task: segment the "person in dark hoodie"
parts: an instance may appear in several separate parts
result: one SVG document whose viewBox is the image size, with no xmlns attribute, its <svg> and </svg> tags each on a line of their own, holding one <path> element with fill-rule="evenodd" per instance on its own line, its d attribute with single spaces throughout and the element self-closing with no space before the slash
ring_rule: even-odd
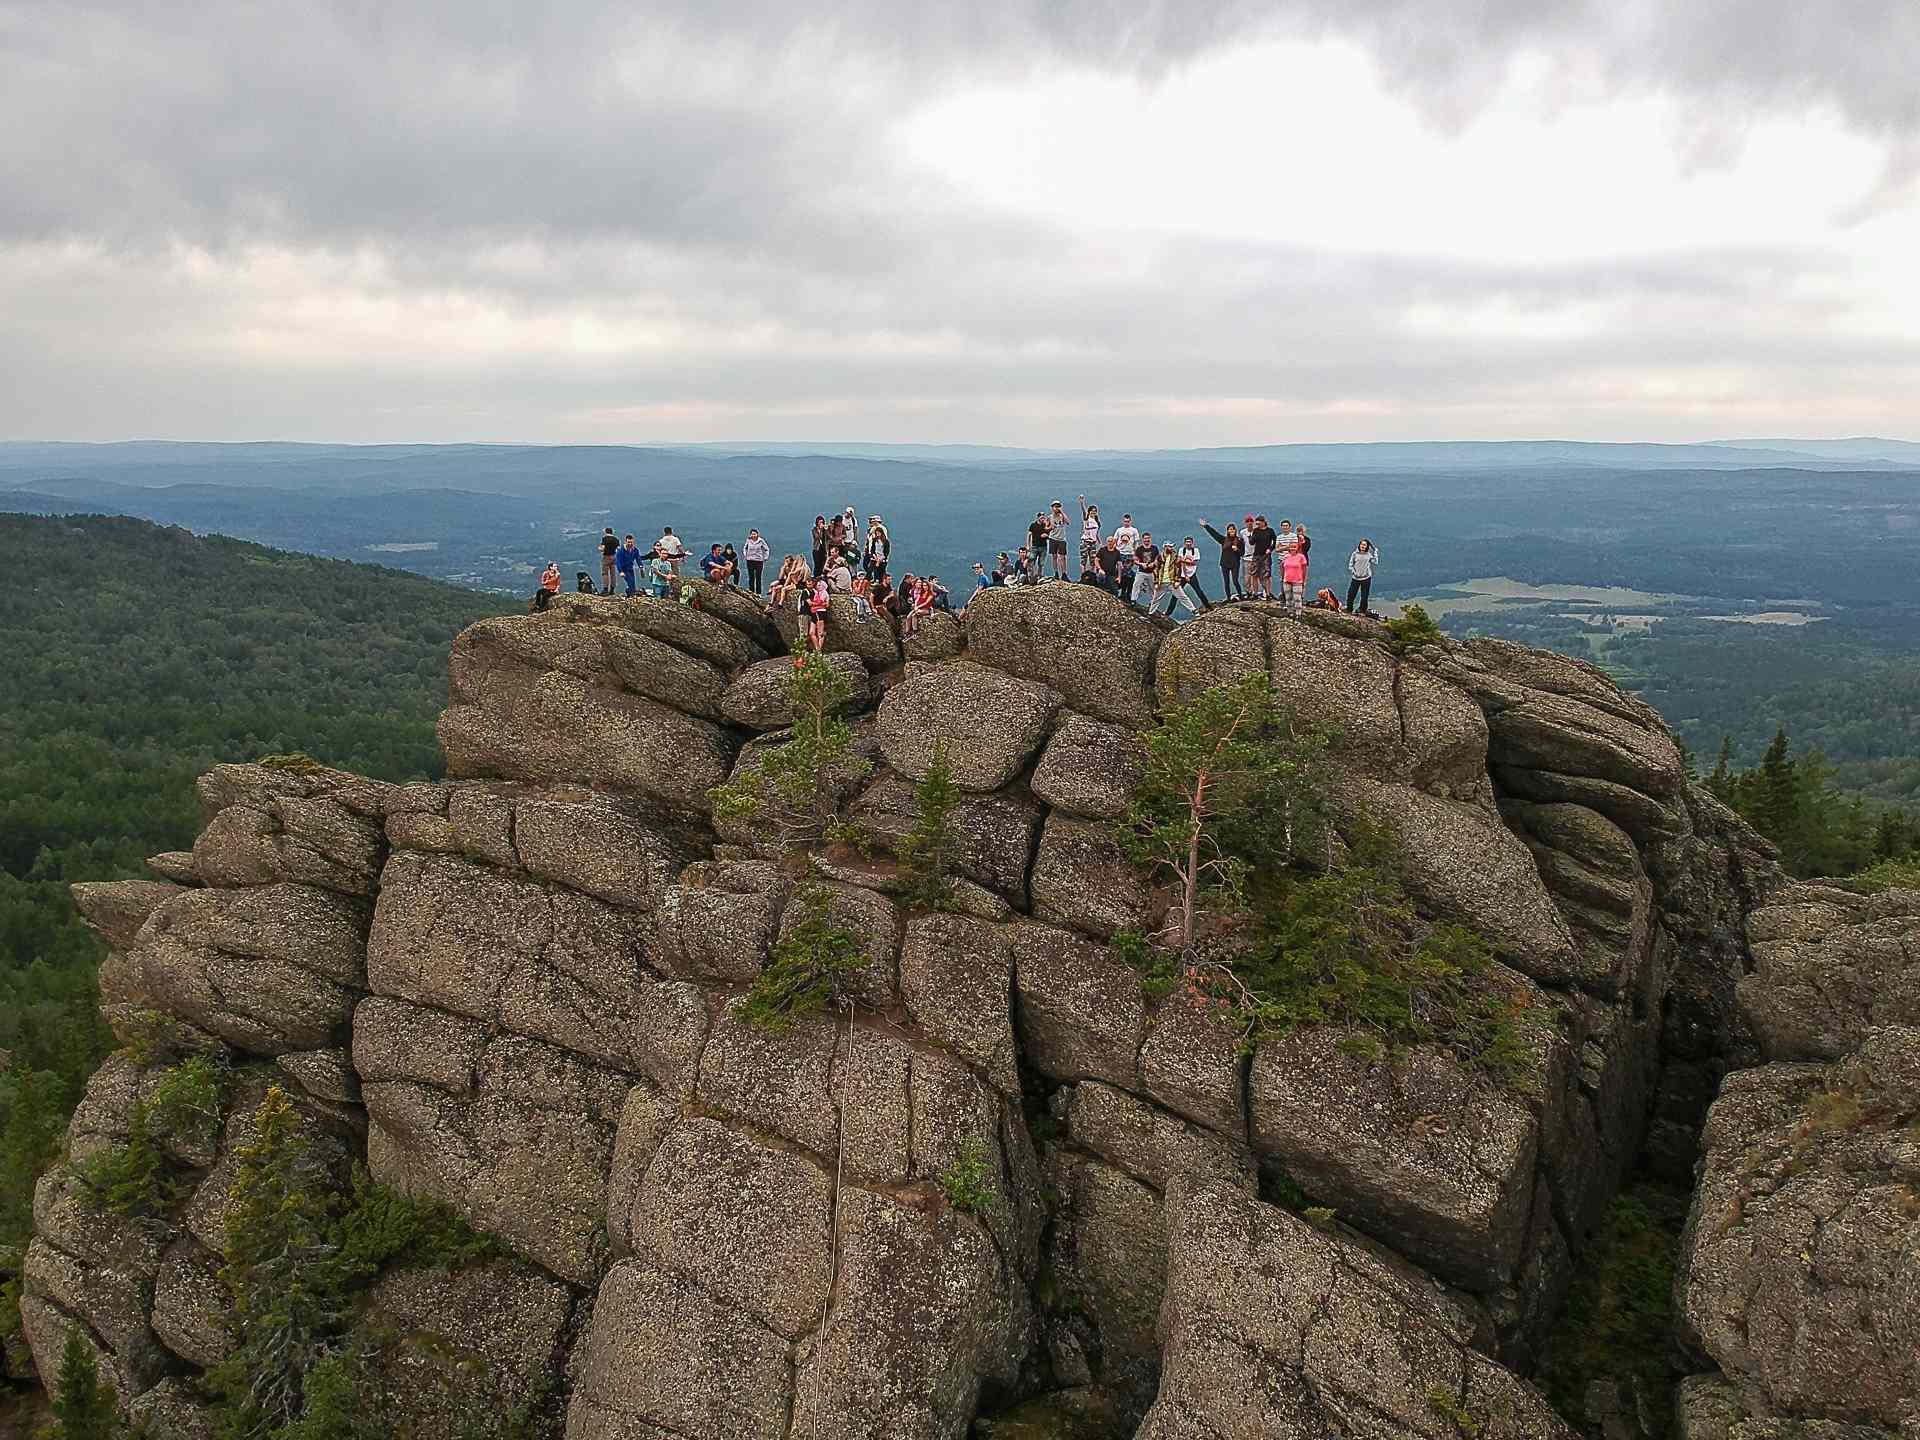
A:
<svg viewBox="0 0 1920 1440">
<path fill-rule="evenodd" d="M 1200 522 L 1204 530 L 1220 547 L 1219 559 L 1223 588 L 1223 601 L 1245 598 L 1240 579 L 1241 567 L 1246 551 L 1246 546 L 1235 523 L 1228 522 L 1224 535 L 1201 517 Z"/>
<path fill-rule="evenodd" d="M 1273 554 L 1277 539 L 1276 532 L 1269 526 L 1265 515 L 1255 516 L 1254 528 L 1246 535 L 1249 557 L 1249 584 L 1254 597 L 1272 599 L 1272 576 Z"/>
</svg>

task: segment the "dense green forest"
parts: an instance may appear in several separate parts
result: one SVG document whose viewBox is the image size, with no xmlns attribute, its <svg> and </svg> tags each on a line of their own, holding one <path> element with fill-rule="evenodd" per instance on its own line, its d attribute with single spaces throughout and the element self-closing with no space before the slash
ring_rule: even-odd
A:
<svg viewBox="0 0 1920 1440">
<path fill-rule="evenodd" d="M 380 778 L 433 777 L 442 766 L 432 727 L 444 700 L 446 659 L 452 638 L 466 624 L 504 608 L 501 600 L 388 569 L 299 555 L 123 518 L 0 516 L 0 566 L 15 579 L 6 646 L 6 701 L 0 707 L 0 1053 L 0 1280 L 10 1269 L 29 1222 L 30 1187 L 87 1076 L 111 1040 L 97 1018 L 94 983 L 100 944 L 80 924 L 65 890 L 69 881 L 142 875 L 144 856 L 189 845 L 199 825 L 193 778 L 216 761 L 295 751 Z"/>
</svg>

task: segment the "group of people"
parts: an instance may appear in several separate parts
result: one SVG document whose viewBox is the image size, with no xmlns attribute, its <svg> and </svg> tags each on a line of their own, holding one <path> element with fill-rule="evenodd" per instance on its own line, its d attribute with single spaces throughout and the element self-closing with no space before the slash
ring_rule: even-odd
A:
<svg viewBox="0 0 1920 1440">
<path fill-rule="evenodd" d="M 1264 515 L 1248 513 L 1240 523 L 1228 522 L 1222 532 L 1202 517 L 1197 523 L 1216 546 L 1223 602 L 1256 599 L 1282 600 L 1297 613 L 1309 604 L 1371 616 L 1371 586 L 1381 561 L 1372 540 L 1361 539 L 1347 561 L 1349 584 L 1344 606 L 1331 589 L 1323 587 L 1308 601 L 1311 538 L 1305 525 L 1283 518 L 1275 529 Z M 1191 615 L 1213 607 L 1201 583 L 1202 553 L 1194 534 L 1158 542 L 1126 513 L 1110 534 L 1105 529 L 1098 506 L 1078 496 L 1079 581 L 1105 589 L 1140 609 L 1171 614 L 1182 604 Z M 1028 525 L 1027 542 L 1013 553 L 1000 551 L 991 570 L 981 563 L 974 564 L 976 593 L 992 587 L 1068 579 L 1070 539 L 1075 523 L 1057 499 Z M 1273 590 L 1276 569 L 1282 590 Z"/>
<path fill-rule="evenodd" d="M 1026 544 L 998 553 L 993 568 L 974 563 L 974 594 L 1000 586 L 1076 581 L 1096 586 L 1149 613 L 1200 612 L 1214 607 L 1201 582 L 1203 555 L 1194 534 L 1158 542 L 1128 514 L 1108 533 L 1096 504 L 1077 496 L 1078 574 L 1069 565 L 1077 522 L 1056 499 L 1027 526 Z M 814 517 L 809 554 L 787 554 L 766 591 L 768 614 L 791 605 L 816 648 L 823 646 L 826 617 L 835 594 L 851 597 L 857 622 L 890 616 L 909 637 L 928 613 L 952 610 L 949 590 L 934 574 L 891 577 L 892 534 L 878 513 L 862 524 L 850 504 L 839 515 Z M 1309 598 L 1311 537 L 1305 524 L 1282 518 L 1276 529 L 1265 515 L 1250 513 L 1220 530 L 1202 516 L 1197 523 L 1216 547 L 1222 602 L 1280 600 L 1298 614 L 1310 605 L 1371 616 L 1371 589 L 1381 561 L 1377 546 L 1363 537 L 1346 561 L 1349 583 L 1344 605 L 1331 588 L 1322 587 Z M 695 564 L 703 580 L 760 594 L 772 549 L 759 530 L 750 529 L 742 546 L 717 541 L 696 557 L 668 525 L 651 545 L 641 550 L 634 535 L 602 530 L 599 593 L 649 594 L 691 604 L 695 593 L 687 581 Z M 556 561 L 544 572 L 534 606 L 542 609 L 563 584 Z M 579 591 L 596 593 L 588 571 L 576 574 Z"/>
</svg>

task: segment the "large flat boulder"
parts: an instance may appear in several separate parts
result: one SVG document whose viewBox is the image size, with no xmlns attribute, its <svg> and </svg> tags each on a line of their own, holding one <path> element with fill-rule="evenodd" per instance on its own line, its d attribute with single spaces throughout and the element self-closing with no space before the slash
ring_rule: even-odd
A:
<svg viewBox="0 0 1920 1440">
<path fill-rule="evenodd" d="M 482 1024 L 392 1000 L 365 1001 L 356 1013 L 354 1051 L 368 1114 L 367 1163 L 374 1178 L 395 1188 L 448 1203 L 476 1228 L 499 1236 L 554 1274 L 581 1286 L 595 1283 L 604 1260 L 607 1186 L 616 1129 L 632 1079 L 548 1044 L 517 1035 L 495 1036 Z"/>
<path fill-rule="evenodd" d="M 1034 794 L 1050 806 L 1084 818 L 1117 820 L 1129 807 L 1144 759 L 1135 730 L 1069 714 L 1057 725 L 1034 772 L 1031 783 Z"/>
<path fill-rule="evenodd" d="M 1252 1061 L 1250 1104 L 1252 1146 L 1263 1161 L 1276 1163 L 1312 1197 L 1442 1277 L 1475 1289 L 1493 1289 L 1510 1282 L 1522 1259 L 1533 1199 L 1540 1129 L 1529 1106 L 1470 1073 L 1437 1047 L 1415 1047 L 1397 1063 L 1349 1054 L 1341 1030 L 1311 1026 L 1261 1044 Z"/>
<path fill-rule="evenodd" d="M 1166 913 L 1167 900 L 1123 852 L 1113 823 L 1078 819 L 1061 812 L 1049 814 L 1042 831 L 1030 878 L 1032 912 L 1037 919 L 1072 928 L 1105 940 L 1123 931 L 1150 933 Z"/>
<path fill-rule="evenodd" d="M 288 882 L 240 889 L 183 889 L 153 912 L 115 972 L 110 987 L 116 1004 L 138 1004 L 172 1015 L 247 1052 L 265 1055 L 329 1047 L 343 1040 L 354 1003 L 365 988 L 366 902 L 332 891 Z"/>
<path fill-rule="evenodd" d="M 419 1268 L 397 1270 L 382 1277 L 365 1303 L 364 1330 L 374 1341 L 361 1363 L 358 1394 L 361 1405 L 395 1433 L 425 1440 L 459 1440 L 473 1433 L 476 1415 L 537 1411 L 541 1398 L 561 1380 L 560 1361 L 575 1302 L 565 1286 L 531 1266 L 508 1260 L 450 1270 Z"/>
<path fill-rule="evenodd" d="M 1343 782 L 1338 795 L 1344 807 L 1385 830 L 1398 856 L 1408 889 L 1425 908 L 1483 934 L 1513 967 L 1548 984 L 1573 984 L 1586 970 L 1565 919 L 1550 897 L 1531 852 L 1492 809 L 1432 795 L 1405 785 L 1384 784 L 1356 778 Z"/>
<path fill-rule="evenodd" d="M 792 683 L 796 662 L 793 657 L 779 656 L 746 666 L 734 676 L 719 701 L 720 714 L 731 723 L 761 733 L 787 729 L 793 724 Z M 872 683 L 866 667 L 859 657 L 847 652 L 830 652 L 825 658 L 833 670 L 849 687 L 848 709 L 864 709 L 870 699 Z"/>
<path fill-rule="evenodd" d="M 1767 1058 L 1836 1060 L 1851 1052 L 1875 1025 L 1920 1025 L 1920 892 L 1894 890 L 1878 896 L 1860 896 L 1828 886 L 1806 885 L 1787 888 L 1747 916 L 1746 932 L 1753 968 L 1738 979 L 1736 993 L 1740 1009 L 1751 1023 Z"/>
<path fill-rule="evenodd" d="M 882 752 L 893 769 L 914 780 L 925 778 L 937 750 L 944 754 L 956 786 L 965 791 L 995 792 L 1021 773 L 1038 751 L 1062 702 L 1058 693 L 1050 687 L 963 659 L 940 664 L 911 667 L 907 678 L 889 688 L 878 712 L 877 735 Z"/>
<path fill-rule="evenodd" d="M 1011 786 L 993 793 L 963 793 L 947 815 L 953 842 L 950 860 L 953 875 L 983 887 L 1021 909 L 1028 905 L 1028 871 L 1044 813 L 1018 786 Z M 882 848 L 892 850 L 912 831 L 919 817 L 914 782 L 882 765 L 850 808 L 851 819 L 872 834 Z"/>
<path fill-rule="evenodd" d="M 1093 1078 L 1127 1089 L 1138 1089 L 1136 1059 L 1146 1028 L 1146 1009 L 1137 971 L 1102 948 L 1050 925 L 1020 924 L 1013 931 L 1018 1027 L 1023 1055 L 1040 1073 L 1059 1083 Z"/>
<path fill-rule="evenodd" d="M 901 662 L 900 640 L 893 620 L 883 612 L 874 613 L 864 620 L 859 618 L 851 596 L 837 594 L 831 597 L 826 621 L 825 648 L 826 653 L 846 653 L 857 657 L 868 670 L 877 674 L 897 667 Z M 784 643 L 790 648 L 801 640 L 802 628 L 794 610 L 783 606 L 774 618 Z"/>
<path fill-rule="evenodd" d="M 1463 1433 L 1498 1440 L 1570 1440 L 1574 1434 L 1531 1387 L 1473 1349 L 1473 1318 L 1423 1275 L 1337 1234 L 1324 1231 L 1217 1181 L 1181 1196 L 1170 1219 L 1166 1296 L 1159 1326 L 1165 1349 L 1158 1398 L 1138 1433 L 1141 1440 L 1210 1440 L 1243 1436 L 1274 1440 L 1315 1440 L 1335 1434 L 1357 1440 L 1457 1440 Z"/>
<path fill-rule="evenodd" d="M 1041 682 L 1059 692 L 1071 709 L 1103 721 L 1139 727 L 1151 721 L 1154 661 L 1163 633 L 1136 610 L 1091 585 L 1055 584 L 1032 587 L 998 587 L 980 593 L 969 602 L 964 619 L 969 658 L 1007 673 Z"/>
<path fill-rule="evenodd" d="M 450 663 L 450 702 L 437 727 L 451 776 L 585 784 L 609 790 L 639 792 L 683 810 L 704 814 L 710 807 L 706 791 L 725 779 L 738 745 L 721 727 L 625 689 L 606 660 L 596 626 L 564 624 L 564 618 L 517 617 L 478 622 L 456 639 Z M 716 631 L 748 644 L 737 632 L 715 620 Z"/>
<path fill-rule="evenodd" d="M 75 883 L 68 888 L 84 922 L 113 949 L 124 950 L 132 945 L 140 930 L 152 913 L 181 890 L 181 886 L 166 881 L 128 880 Z"/>
<path fill-rule="evenodd" d="M 981 1071 L 1004 1093 L 1018 1093 L 1017 1048 L 1012 1026 L 1013 931 L 1008 927 L 961 915 L 935 914 L 912 917 L 906 924 L 900 966 L 902 993 L 908 1015 L 932 1038 Z"/>
<path fill-rule="evenodd" d="M 400 852 L 388 863 L 368 945 L 369 984 L 376 994 L 439 1009 L 549 1042 L 608 1066 L 647 1075 L 665 1089 L 684 1094 L 707 1026 L 705 1003 L 694 986 L 652 980 L 639 965 L 650 926 L 645 916 L 595 898 L 450 857 Z"/>
</svg>

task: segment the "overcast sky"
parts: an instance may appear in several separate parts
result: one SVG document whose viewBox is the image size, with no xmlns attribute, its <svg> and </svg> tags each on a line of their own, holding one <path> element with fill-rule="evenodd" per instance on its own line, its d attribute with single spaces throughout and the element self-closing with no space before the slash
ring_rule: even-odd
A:
<svg viewBox="0 0 1920 1440">
<path fill-rule="evenodd" d="M 1773 434 L 1920 436 L 1920 5 L 1916 0 L 1166 0 L 947 0 L 364 3 L 0 2 L 0 438 L 442 440 L 870 439 L 1088 446 L 1428 438 L 1682 439 Z"/>
</svg>

